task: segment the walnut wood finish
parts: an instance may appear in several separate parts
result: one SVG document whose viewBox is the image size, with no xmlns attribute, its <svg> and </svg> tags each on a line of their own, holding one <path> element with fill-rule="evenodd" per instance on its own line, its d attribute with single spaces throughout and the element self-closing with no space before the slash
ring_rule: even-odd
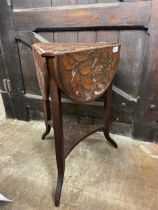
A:
<svg viewBox="0 0 158 210">
<path fill-rule="evenodd" d="M 104 130 L 104 126 L 98 125 L 77 125 L 69 123 L 65 123 L 66 124 L 63 124 L 64 142 L 64 154 L 65 158 L 67 157 L 74 147 L 87 137 L 92 134 L 96 132 L 97 131 L 102 131 Z M 48 121 L 48 123 L 52 128 L 53 126 L 53 121 Z M 77 132 L 77 136 L 76 134 Z"/>
<path fill-rule="evenodd" d="M 112 96 L 112 82 L 118 65 L 120 53 L 120 45 L 118 44 L 97 43 L 93 44 L 44 44 L 38 43 L 33 45 L 33 52 L 37 74 L 40 88 L 42 93 L 45 117 L 46 130 L 42 136 L 43 140 L 49 132 L 52 126 L 54 130 L 55 145 L 58 174 L 55 198 L 55 206 L 59 206 L 64 177 L 65 165 L 65 160 L 68 155 L 76 145 L 90 135 L 99 130 L 103 132 L 107 140 L 117 149 L 117 143 L 109 136 L 110 128 L 110 112 Z M 76 102 L 84 104 L 85 103 L 96 99 L 104 93 L 104 126 L 92 125 L 83 126 L 69 124 L 63 125 L 62 118 L 61 89 L 67 96 Z M 49 106 L 49 94 L 51 97 L 51 110 Z"/>
<path fill-rule="evenodd" d="M 52 101 L 51 105 L 52 115 L 52 119 L 54 123 L 53 127 L 54 129 L 55 147 L 56 154 L 56 158 L 58 173 L 57 183 L 55 197 L 55 206 L 59 206 L 62 187 L 63 183 L 65 167 L 64 147 L 63 129 L 62 118 L 61 99 L 60 90 L 55 82 L 51 76 L 50 83 L 51 97 Z"/>
<path fill-rule="evenodd" d="M 111 110 L 112 94 L 112 82 L 109 87 L 105 93 L 104 94 L 104 127 L 103 131 L 104 135 L 107 140 L 108 141 L 116 148 L 118 147 L 115 141 L 111 138 L 109 134 L 110 132 L 110 126 Z"/>
<path fill-rule="evenodd" d="M 39 83 L 45 98 L 47 98 L 47 88 L 47 84 L 44 84 L 43 76 L 41 76 L 45 71 L 41 69 L 45 68 L 44 64 L 44 60 L 43 56 L 48 57 L 53 57 L 55 58 L 50 60 L 52 68 L 52 76 L 62 91 L 74 101 L 78 103 L 85 103 L 96 99 L 101 96 L 108 87 L 113 79 L 114 75 L 115 75 L 118 64 L 120 52 L 120 45 L 116 44 L 99 43 L 91 44 L 46 44 L 38 43 L 33 45 L 34 51 L 35 57 L 35 61 L 37 68 L 37 74 L 39 79 Z M 42 55 L 40 67 L 38 64 L 36 52 L 38 52 L 38 56 Z"/>
<path fill-rule="evenodd" d="M 42 139 L 45 139 L 45 136 L 50 132 L 50 128 L 51 128 L 48 122 L 51 118 L 49 102 L 49 92 L 50 92 L 49 88 L 49 84 L 48 82 L 49 80 L 47 68 L 47 63 L 46 58 L 41 56 L 38 52 L 39 51 L 33 50 L 34 60 L 35 62 L 35 66 L 37 70 L 37 75 L 41 92 L 43 101 L 44 112 L 45 120 L 46 129 L 42 136 Z"/>
</svg>

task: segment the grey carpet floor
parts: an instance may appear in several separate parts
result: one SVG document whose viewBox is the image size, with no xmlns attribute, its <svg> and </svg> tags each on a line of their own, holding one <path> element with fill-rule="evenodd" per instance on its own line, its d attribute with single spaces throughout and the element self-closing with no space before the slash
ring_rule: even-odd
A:
<svg viewBox="0 0 158 210">
<path fill-rule="evenodd" d="M 66 167 L 65 178 L 59 210 L 158 210 L 158 160 L 153 159 L 143 152 L 140 147 L 143 143 L 121 136 L 113 135 L 113 137 L 118 143 L 119 147 L 117 150 L 108 145 L 100 132 L 91 136 L 77 146 L 70 154 L 66 161 Z M 26 122 L 14 120 L 6 120 L 0 127 L 0 192 L 14 201 L 11 203 L 0 203 L 0 210 L 49 210 L 58 209 L 54 207 L 53 198 L 56 182 L 56 178 L 57 174 L 54 147 L 53 131 L 44 142 L 41 139 L 41 135 L 44 129 L 44 123 L 38 122 Z"/>
</svg>

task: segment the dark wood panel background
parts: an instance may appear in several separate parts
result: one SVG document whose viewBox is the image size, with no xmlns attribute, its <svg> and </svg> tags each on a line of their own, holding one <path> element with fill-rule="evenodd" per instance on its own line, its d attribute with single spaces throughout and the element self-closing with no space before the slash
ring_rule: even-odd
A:
<svg viewBox="0 0 158 210">
<path fill-rule="evenodd" d="M 13 8 L 16 9 L 33 8 L 45 7 L 56 6 L 63 6 L 67 5 L 86 4 L 103 3 L 121 2 L 121 0 L 35 0 L 13 0 Z M 130 2 L 141 1 L 143 0 L 123 0 L 122 2 Z"/>
<path fill-rule="evenodd" d="M 32 31 L 34 30 L 42 37 L 51 42 L 96 42 L 100 41 L 113 42 L 120 42 L 122 46 L 120 62 L 116 78 L 115 77 L 113 96 L 112 115 L 113 121 L 122 122 L 130 124 L 133 130 L 132 131 L 134 136 L 153 141 L 155 138 L 158 118 L 156 118 L 157 109 L 152 110 L 153 119 L 150 113 L 150 122 L 153 122 L 154 117 L 154 126 L 150 126 L 150 132 L 142 131 L 143 126 L 142 119 L 144 119 L 147 125 L 149 125 L 148 120 L 145 116 L 146 111 L 141 112 L 143 105 L 150 107 L 150 98 L 146 102 L 144 91 L 142 94 L 142 89 L 144 77 L 147 78 L 149 69 L 145 69 L 144 62 L 145 61 L 148 47 L 149 35 L 149 21 L 151 5 L 151 1 L 133 0 L 80 0 L 13 0 L 12 3 L 13 12 L 15 16 L 14 26 L 16 30 L 16 37 L 18 53 L 19 58 L 18 59 L 21 71 L 21 75 L 23 83 L 24 101 L 27 111 L 31 117 L 36 118 L 39 114 L 41 117 L 42 109 L 40 92 L 35 71 L 34 63 L 32 57 L 31 45 L 34 41 L 32 37 Z M 32 9 L 35 8 L 47 9 L 47 7 L 66 6 L 94 4 L 94 8 L 100 3 L 112 3 L 107 5 L 115 4 L 116 8 L 120 1 L 121 3 L 122 15 L 118 8 L 115 13 L 113 9 L 109 10 L 109 18 L 111 18 L 111 25 L 103 27 L 105 22 L 107 25 L 108 21 L 101 20 L 102 14 L 100 17 L 101 25 L 97 22 L 95 27 L 93 27 L 93 21 L 96 22 L 95 18 L 91 22 L 88 20 L 83 21 L 79 21 L 79 25 L 84 25 L 83 29 L 74 22 L 81 18 L 77 16 L 74 19 L 70 18 L 63 20 L 64 14 L 62 13 L 60 18 L 59 12 L 55 11 L 46 13 L 44 10 L 37 16 L 38 11 Z M 75 105 L 67 99 L 67 97 L 63 95 L 63 107 L 64 113 L 71 114 L 76 114 L 76 116 L 88 116 L 94 118 L 102 118 L 102 112 L 103 106 L 102 99 L 100 99 L 95 103 L 89 104 L 85 106 Z M 38 23 L 40 25 L 41 17 L 45 17 L 42 21 L 43 25 L 40 26 L 42 30 L 38 29 Z M 63 27 L 61 31 L 53 29 L 54 23 L 59 30 L 63 25 Z M 1 50 L 0 52 L 0 61 L 4 66 Z M 31 21 L 26 14 L 28 12 L 32 17 Z M 117 16 L 122 18 L 122 20 L 116 21 Z M 157 103 L 153 99 L 151 104 L 155 105 Z M 144 101 L 139 102 L 144 94 Z M 157 6 L 158 0 L 153 0 Z M 132 15 L 128 19 L 128 12 Z M 50 13 L 52 19 L 47 18 Z M 68 27 L 69 23 L 72 23 L 71 28 Z M 14 100 L 11 101 L 14 102 L 17 96 L 14 96 Z M 72 14 L 77 14 L 73 10 Z M 94 12 L 89 17 L 93 17 Z M 6 75 L 1 75 L 2 77 L 6 77 Z M 50 28 L 48 27 L 51 20 Z M 65 12 L 64 8 L 61 12 Z M 2 89 L 3 84 L 0 83 Z M 24 12 L 24 9 L 29 9 Z M 53 16 L 55 13 L 57 17 Z M 152 91 L 156 85 L 154 85 Z"/>
</svg>

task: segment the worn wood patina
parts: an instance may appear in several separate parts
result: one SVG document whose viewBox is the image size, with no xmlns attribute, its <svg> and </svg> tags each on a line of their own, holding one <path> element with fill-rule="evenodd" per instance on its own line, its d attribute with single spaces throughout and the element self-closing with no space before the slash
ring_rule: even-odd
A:
<svg viewBox="0 0 158 210">
<path fill-rule="evenodd" d="M 112 83 L 118 66 L 120 55 L 120 45 L 112 43 L 111 44 L 101 43 L 87 44 L 84 43 L 68 44 L 37 43 L 32 46 L 37 75 L 43 99 L 46 129 L 42 137 L 43 140 L 48 135 L 52 126 L 54 128 L 54 132 L 58 177 L 55 198 L 55 205 L 59 207 L 65 168 L 65 159 L 74 147 L 88 136 L 99 130 L 99 131 L 103 131 L 106 139 L 117 149 L 117 143 L 109 136 L 110 128 L 110 115 L 112 92 Z M 85 126 L 68 124 L 63 125 L 62 116 L 61 91 L 62 91 L 72 100 L 76 103 L 84 104 L 91 101 L 95 100 L 102 95 L 104 95 L 104 126 L 96 125 L 89 125 Z M 51 96 L 51 102 L 49 107 L 49 96 Z"/>
<path fill-rule="evenodd" d="M 47 76 L 45 71 L 46 67 L 46 61 L 44 57 L 54 57 L 49 61 L 52 67 L 51 72 L 52 77 L 57 83 L 62 91 L 73 100 L 76 102 L 83 103 L 91 101 L 96 99 L 102 95 L 104 91 L 108 88 L 116 72 L 117 67 L 119 58 L 118 55 L 120 46 L 116 44 L 112 44 L 110 45 L 105 43 L 87 44 L 50 44 L 38 43 L 33 46 L 35 57 L 36 68 L 40 86 L 42 92 L 42 96 L 47 97 L 47 84 L 44 84 L 43 78 L 45 78 L 45 82 Z M 39 55 L 41 57 L 39 60 Z"/>
</svg>

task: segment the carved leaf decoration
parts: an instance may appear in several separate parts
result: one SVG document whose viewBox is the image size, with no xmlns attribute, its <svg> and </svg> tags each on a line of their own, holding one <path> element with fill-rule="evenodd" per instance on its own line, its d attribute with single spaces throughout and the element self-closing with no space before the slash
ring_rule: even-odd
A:
<svg viewBox="0 0 158 210">
<path fill-rule="evenodd" d="M 63 89 L 66 94 L 70 97 L 76 101 L 83 102 L 87 102 L 95 99 L 99 97 L 107 88 L 111 82 L 116 72 L 117 67 L 119 58 L 118 53 L 113 53 L 111 46 L 107 48 L 102 48 L 90 50 L 86 50 L 79 52 L 68 53 L 62 56 L 61 63 L 62 61 L 62 72 L 60 73 L 62 78 L 61 80 L 63 83 Z"/>
</svg>

